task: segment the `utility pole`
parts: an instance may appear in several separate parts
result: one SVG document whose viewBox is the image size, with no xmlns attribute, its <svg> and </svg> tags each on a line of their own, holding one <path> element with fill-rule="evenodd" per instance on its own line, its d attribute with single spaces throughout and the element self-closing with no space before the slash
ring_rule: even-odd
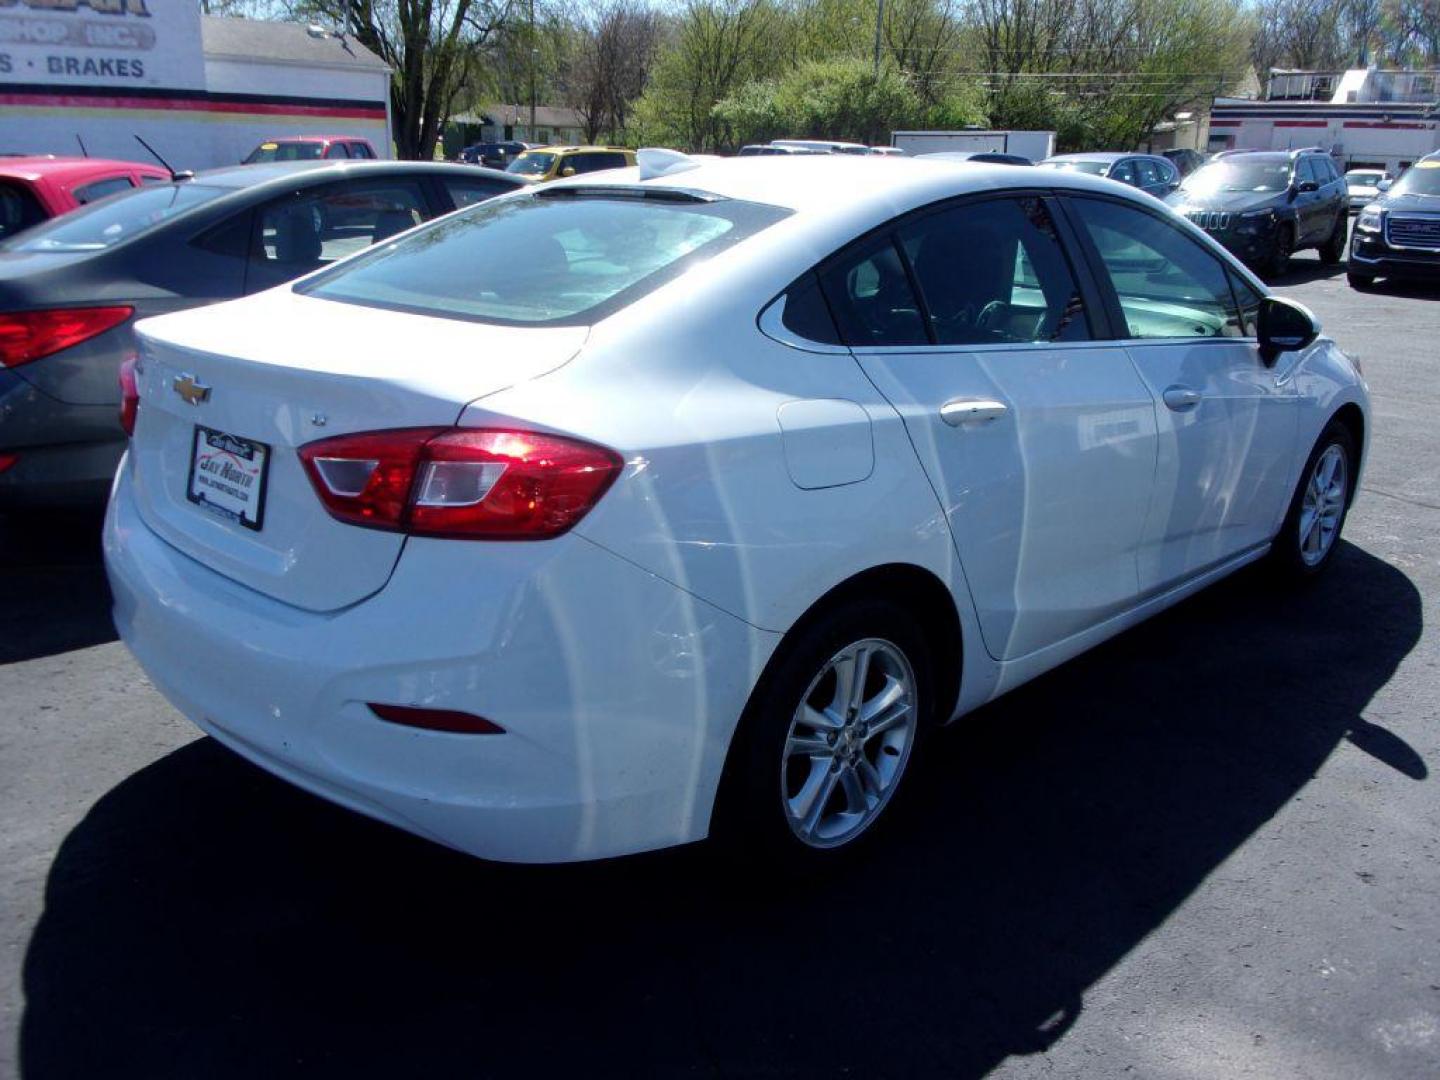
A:
<svg viewBox="0 0 1440 1080">
<path fill-rule="evenodd" d="M 530 54 L 529 75 L 530 88 L 528 141 L 535 142 L 536 116 L 536 60 L 538 51 L 535 44 L 534 0 L 529 0 L 529 38 Z"/>
<path fill-rule="evenodd" d="M 874 57 L 873 62 L 874 74 L 878 80 L 881 54 L 881 45 L 885 0 L 878 0 L 877 15 L 874 40 Z"/>
</svg>

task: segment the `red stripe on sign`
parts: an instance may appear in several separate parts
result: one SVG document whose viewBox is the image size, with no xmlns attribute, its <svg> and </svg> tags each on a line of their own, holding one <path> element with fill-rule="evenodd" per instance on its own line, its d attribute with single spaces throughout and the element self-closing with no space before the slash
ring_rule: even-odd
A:
<svg viewBox="0 0 1440 1080">
<path fill-rule="evenodd" d="M 1425 130 L 1430 126 L 1422 123 L 1376 122 L 1372 121 L 1345 121 L 1343 126 L 1347 128 L 1388 129 Z"/>
<path fill-rule="evenodd" d="M 1274 122 L 1274 127 L 1279 128 L 1323 128 L 1328 126 L 1328 122 L 1321 120 L 1278 120 Z"/>
<path fill-rule="evenodd" d="M 385 120 L 385 110 L 370 107 L 316 106 L 296 104 L 223 102 L 173 98 L 149 98 L 118 96 L 84 96 L 57 94 L 0 94 L 0 105 L 46 107 L 61 107 L 136 110 L 164 110 L 168 111 L 271 115 L 296 115 Z"/>
</svg>

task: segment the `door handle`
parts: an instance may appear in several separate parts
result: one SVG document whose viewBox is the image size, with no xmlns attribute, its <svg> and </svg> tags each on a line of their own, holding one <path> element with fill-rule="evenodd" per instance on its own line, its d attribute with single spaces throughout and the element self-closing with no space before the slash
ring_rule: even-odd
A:
<svg viewBox="0 0 1440 1080">
<path fill-rule="evenodd" d="M 958 427 L 964 424 L 982 423 L 995 420 L 1008 412 L 1008 407 L 1005 403 L 989 399 L 954 399 L 943 404 L 940 410 L 940 416 L 949 425 Z"/>
<path fill-rule="evenodd" d="M 1190 410 L 1199 404 L 1203 396 L 1201 392 L 1189 387 L 1175 385 L 1164 390 L 1162 396 L 1167 407 L 1174 411 L 1181 412 Z"/>
</svg>

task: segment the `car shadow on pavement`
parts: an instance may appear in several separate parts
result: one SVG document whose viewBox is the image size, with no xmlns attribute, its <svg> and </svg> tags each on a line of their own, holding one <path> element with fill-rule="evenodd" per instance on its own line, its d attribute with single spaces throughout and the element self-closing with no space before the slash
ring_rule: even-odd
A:
<svg viewBox="0 0 1440 1080">
<path fill-rule="evenodd" d="M 979 712 L 933 741 L 910 798 L 875 844 L 821 879 L 793 881 L 721 860 L 705 846 L 575 867 L 511 867 L 470 860 L 335 808 L 275 780 L 204 738 L 136 773 L 100 799 L 62 844 L 47 881 L 45 909 L 25 956 L 21 1059 L 26 1080 L 72 1077 L 495 1076 L 981 1076 L 1009 1055 L 1044 1050 L 1080 1015 L 1088 988 L 1167 918 L 1205 878 L 1305 787 L 1344 738 L 1388 763 L 1381 786 L 1425 779 L 1427 766 L 1403 741 L 1359 717 L 1421 635 L 1421 596 L 1402 571 L 1347 544 L 1323 584 L 1293 593 L 1247 571 Z"/>
<path fill-rule="evenodd" d="M 98 512 L 0 514 L 0 664 L 22 661 L 113 641 L 117 637 L 111 618 L 111 598 L 101 556 L 101 516 Z"/>
</svg>

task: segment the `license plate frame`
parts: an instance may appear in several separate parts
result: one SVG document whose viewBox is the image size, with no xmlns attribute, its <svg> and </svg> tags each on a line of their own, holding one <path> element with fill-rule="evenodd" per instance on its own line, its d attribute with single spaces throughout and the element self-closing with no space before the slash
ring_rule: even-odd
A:
<svg viewBox="0 0 1440 1080">
<path fill-rule="evenodd" d="M 268 480 L 268 473 L 272 452 L 270 444 L 224 432 L 199 424 L 194 424 L 186 488 L 186 499 L 206 510 L 252 531 L 263 529 Z M 228 458 L 215 468 L 201 467 L 202 448 L 208 449 L 204 461 L 220 460 L 220 454 Z M 197 472 L 200 488 L 210 488 L 213 497 L 207 497 L 206 491 L 197 489 Z"/>
</svg>

